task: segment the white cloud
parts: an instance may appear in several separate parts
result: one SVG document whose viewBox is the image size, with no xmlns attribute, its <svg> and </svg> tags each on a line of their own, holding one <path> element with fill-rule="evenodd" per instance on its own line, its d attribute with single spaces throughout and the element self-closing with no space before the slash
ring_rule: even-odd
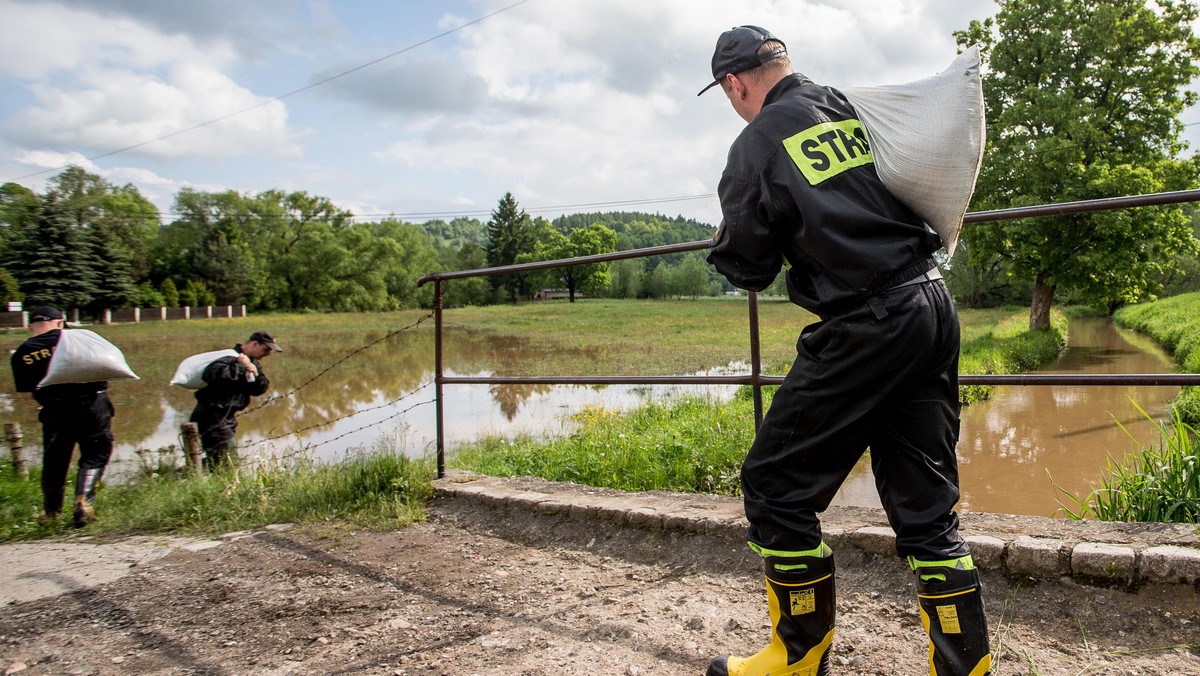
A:
<svg viewBox="0 0 1200 676">
<path fill-rule="evenodd" d="M 9 115 L 0 128 L 12 144 L 27 148 L 73 148 L 92 157 L 138 145 L 133 154 L 155 157 L 221 157 L 245 155 L 295 156 L 301 151 L 294 132 L 288 129 L 286 105 L 243 88 L 226 73 L 235 51 L 219 42 L 201 48 L 182 35 L 158 33 L 129 18 L 103 16 L 50 4 L 18 4 L 0 1 L 0 63 L 9 76 L 25 80 L 34 103 Z M 251 110 L 211 124 L 206 123 L 247 109 Z M 201 124 L 201 129 L 178 133 Z"/>
</svg>

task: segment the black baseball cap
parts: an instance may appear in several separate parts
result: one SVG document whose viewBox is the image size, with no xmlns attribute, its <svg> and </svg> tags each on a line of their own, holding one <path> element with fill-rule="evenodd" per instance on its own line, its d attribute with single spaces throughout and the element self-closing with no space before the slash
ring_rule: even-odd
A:
<svg viewBox="0 0 1200 676">
<path fill-rule="evenodd" d="M 282 352 L 282 348 L 275 342 L 273 337 L 270 333 L 263 331 L 255 331 L 249 338 L 247 342 L 253 341 L 265 345 L 273 351 Z"/>
<path fill-rule="evenodd" d="M 63 320 L 64 318 L 62 311 L 55 307 L 47 305 L 43 305 L 32 310 L 29 316 L 29 323 L 45 321 Z"/>
<path fill-rule="evenodd" d="M 720 35 L 712 59 L 712 72 L 714 80 L 698 93 L 698 96 L 720 83 L 729 74 L 735 74 L 747 71 L 787 54 L 786 45 L 767 30 L 757 26 L 747 25 L 733 28 Z M 767 40 L 778 41 L 780 46 L 761 55 L 757 52 Z"/>
</svg>

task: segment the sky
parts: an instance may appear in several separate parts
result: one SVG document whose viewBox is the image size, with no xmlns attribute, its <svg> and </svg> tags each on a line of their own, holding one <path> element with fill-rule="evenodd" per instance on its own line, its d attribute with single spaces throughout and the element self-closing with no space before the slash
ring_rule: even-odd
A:
<svg viewBox="0 0 1200 676">
<path fill-rule="evenodd" d="M 175 195 L 182 188 L 252 194 L 274 188 L 326 197 L 366 221 L 392 216 L 413 222 L 463 216 L 485 220 L 508 191 L 528 214 L 550 219 L 574 212 L 643 211 L 715 224 L 721 219 L 715 190 L 729 144 L 744 125 L 718 89 L 695 96 L 711 79 L 710 59 L 718 34 L 737 24 L 763 25 L 786 43 L 795 68 L 818 82 L 840 87 L 897 84 L 935 75 L 956 57 L 953 33 L 998 11 L 993 0 L 289 0 L 103 0 L 0 0 L 0 183 L 12 181 L 42 193 L 47 180 L 74 163 L 117 185 L 132 183 L 170 219 Z M 1200 147 L 1200 124 L 1187 128 L 1192 147 Z M 1200 122 L 1200 108 L 1184 113 L 1184 123 Z"/>
</svg>

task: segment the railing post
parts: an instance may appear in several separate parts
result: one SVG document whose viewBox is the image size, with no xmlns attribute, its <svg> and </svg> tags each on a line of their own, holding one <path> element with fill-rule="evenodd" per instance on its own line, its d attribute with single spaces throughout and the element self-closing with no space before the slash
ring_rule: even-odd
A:
<svg viewBox="0 0 1200 676">
<path fill-rule="evenodd" d="M 443 307 L 442 280 L 438 279 L 434 282 L 435 351 L 435 375 L 434 380 L 435 386 L 437 478 L 443 478 L 445 474 L 444 441 L 443 426 L 443 334 L 442 313 Z"/>
<path fill-rule="evenodd" d="M 761 426 L 763 415 L 762 384 L 761 379 L 761 362 L 759 332 L 759 322 L 757 298 L 757 292 L 750 291 L 748 300 L 749 316 L 751 373 L 755 414 L 755 432 Z"/>
<path fill-rule="evenodd" d="M 23 480 L 28 480 L 29 476 L 23 450 L 22 430 L 19 423 L 4 423 L 6 437 L 10 450 L 14 474 L 19 478 Z"/>
</svg>

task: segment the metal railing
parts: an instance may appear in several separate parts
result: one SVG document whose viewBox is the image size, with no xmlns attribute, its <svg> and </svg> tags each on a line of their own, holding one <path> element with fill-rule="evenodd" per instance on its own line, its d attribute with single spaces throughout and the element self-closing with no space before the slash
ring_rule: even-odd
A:
<svg viewBox="0 0 1200 676">
<path fill-rule="evenodd" d="M 761 423 L 763 415 L 762 387 L 781 384 L 784 377 L 761 374 L 757 293 L 748 293 L 750 356 L 750 373 L 741 375 L 707 376 L 445 376 L 443 361 L 443 283 L 449 280 L 518 273 L 709 249 L 714 242 L 705 240 L 625 251 L 461 271 L 431 273 L 418 280 L 418 287 L 432 282 L 434 286 L 435 344 L 435 388 L 437 477 L 445 477 L 443 386 L 455 384 L 546 385 L 748 385 L 752 387 L 756 430 Z M 1200 190 L 1187 190 L 966 213 L 963 224 L 1090 212 L 1200 201 Z M 959 375 L 959 385 L 1071 385 L 1094 386 L 1133 385 L 1200 385 L 1200 374 L 1045 374 Z"/>
</svg>

